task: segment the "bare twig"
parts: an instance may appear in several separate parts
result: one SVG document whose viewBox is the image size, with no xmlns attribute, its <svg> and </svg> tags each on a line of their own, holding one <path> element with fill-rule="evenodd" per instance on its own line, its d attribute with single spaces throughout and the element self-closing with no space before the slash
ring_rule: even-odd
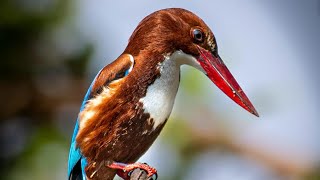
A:
<svg viewBox="0 0 320 180">
<path fill-rule="evenodd" d="M 135 169 L 134 169 L 130 177 L 130 180 L 148 180 L 151 179 L 147 177 L 147 172 L 138 168 L 137 168 Z"/>
</svg>

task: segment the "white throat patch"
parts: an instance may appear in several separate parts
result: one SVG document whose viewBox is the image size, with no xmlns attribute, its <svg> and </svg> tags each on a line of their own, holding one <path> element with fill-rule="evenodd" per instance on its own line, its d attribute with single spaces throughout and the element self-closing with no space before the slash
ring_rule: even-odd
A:
<svg viewBox="0 0 320 180">
<path fill-rule="evenodd" d="M 203 72 L 204 71 L 197 60 L 192 56 L 185 53 L 181 51 L 177 51 L 169 56 L 165 56 L 165 60 L 159 65 L 160 71 L 160 78 L 156 79 L 154 83 L 148 87 L 147 92 L 145 97 L 138 100 L 143 103 L 143 107 L 146 113 L 150 113 L 150 118 L 152 118 L 154 123 L 153 125 L 153 129 L 157 128 L 161 124 L 162 124 L 168 119 L 173 107 L 174 102 L 177 91 L 178 90 L 180 74 L 180 65 L 187 64 L 192 66 Z"/>
</svg>

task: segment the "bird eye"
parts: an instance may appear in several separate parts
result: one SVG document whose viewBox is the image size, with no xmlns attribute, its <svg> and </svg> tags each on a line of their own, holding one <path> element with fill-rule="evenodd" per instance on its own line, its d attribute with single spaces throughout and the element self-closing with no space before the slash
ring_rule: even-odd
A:
<svg viewBox="0 0 320 180">
<path fill-rule="evenodd" d="M 192 36 L 195 42 L 200 43 L 202 43 L 204 40 L 204 36 L 203 32 L 199 29 L 193 29 L 192 32 Z"/>
</svg>

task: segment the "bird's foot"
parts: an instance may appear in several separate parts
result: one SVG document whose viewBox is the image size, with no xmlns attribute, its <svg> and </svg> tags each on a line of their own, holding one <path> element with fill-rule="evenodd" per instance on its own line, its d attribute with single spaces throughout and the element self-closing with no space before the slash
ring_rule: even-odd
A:
<svg viewBox="0 0 320 180">
<path fill-rule="evenodd" d="M 118 170 L 117 171 L 117 175 L 124 179 L 125 180 L 129 180 L 130 178 L 130 176 L 134 169 L 138 168 L 147 172 L 148 179 L 149 178 L 155 180 L 156 180 L 158 176 L 157 174 L 157 170 L 154 168 L 145 163 L 138 163 L 140 162 L 129 164 L 122 163 L 116 162 L 114 162 L 107 166 L 110 168 Z"/>
</svg>

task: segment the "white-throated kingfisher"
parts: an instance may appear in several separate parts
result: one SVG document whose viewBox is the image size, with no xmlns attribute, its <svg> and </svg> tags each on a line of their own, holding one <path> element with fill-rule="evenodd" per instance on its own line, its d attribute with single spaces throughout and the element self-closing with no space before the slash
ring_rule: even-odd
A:
<svg viewBox="0 0 320 180">
<path fill-rule="evenodd" d="M 229 97 L 242 107 L 254 115 L 259 115 L 218 54 L 217 43 L 211 30 L 201 19 L 191 12 L 177 8 L 170 8 L 157 11 L 144 18 L 139 24 L 131 36 L 124 52 L 110 64 L 101 69 L 94 79 L 87 92 L 80 110 L 72 139 L 69 157 L 68 178 L 72 180 L 83 180 L 87 179 L 102 180 L 113 179 L 116 174 L 125 179 L 129 179 L 130 173 L 134 168 L 140 168 L 144 170 L 151 176 L 157 174 L 155 169 L 143 163 L 135 163 L 148 149 L 157 137 L 164 126 L 172 110 L 180 79 L 180 66 L 186 64 L 194 67 L 204 73 L 219 88 Z"/>
</svg>

